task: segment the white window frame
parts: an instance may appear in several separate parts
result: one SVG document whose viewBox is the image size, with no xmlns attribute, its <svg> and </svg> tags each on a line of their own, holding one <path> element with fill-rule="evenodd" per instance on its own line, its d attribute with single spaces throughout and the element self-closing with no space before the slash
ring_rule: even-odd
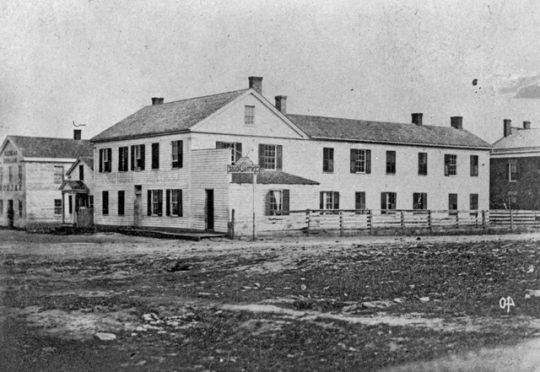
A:
<svg viewBox="0 0 540 372">
<path fill-rule="evenodd" d="M 119 172 L 125 172 L 129 171 L 129 146 L 120 146 L 119 149 L 118 153 L 119 159 Z"/>
<path fill-rule="evenodd" d="M 54 166 L 54 184 L 61 184 L 64 180 L 64 167 L 62 166 Z M 57 172 L 60 171 L 60 174 Z"/>
<path fill-rule="evenodd" d="M 517 182 L 518 178 L 518 167 L 517 162 L 513 161 L 511 161 L 510 163 L 509 161 L 508 173 L 507 177 L 510 182 Z"/>
<path fill-rule="evenodd" d="M 381 194 L 385 197 L 384 201 L 384 205 L 381 205 L 381 210 L 385 211 L 392 210 L 396 210 L 397 208 L 397 193 L 395 192 L 382 192 Z M 392 196 L 393 200 L 392 202 L 391 198 Z M 383 207 L 386 206 L 386 208 Z"/>
<path fill-rule="evenodd" d="M 251 105 L 246 105 L 245 108 L 245 112 L 244 119 L 245 125 L 255 125 L 255 106 Z"/>
<path fill-rule="evenodd" d="M 277 153 L 278 153 L 277 149 L 277 145 L 263 144 L 264 146 L 263 163 L 262 168 L 272 170 L 276 170 L 277 168 Z M 272 164 L 273 162 L 273 166 L 272 168 Z"/>
<path fill-rule="evenodd" d="M 335 200 L 335 195 L 339 192 L 333 191 L 321 191 L 321 192 L 323 196 L 323 208 L 321 209 L 328 210 L 337 210 L 334 208 Z"/>
<path fill-rule="evenodd" d="M 366 173 L 366 169 L 367 153 L 365 149 L 355 149 L 355 173 L 359 173 L 364 174 Z"/>
<path fill-rule="evenodd" d="M 455 154 L 445 154 L 445 167 L 447 167 L 447 171 L 444 173 L 448 176 L 456 176 L 457 174 L 457 155 Z M 448 155 L 448 164 L 446 164 L 446 158 Z"/>
<path fill-rule="evenodd" d="M 62 215 L 62 199 L 54 199 L 54 215 Z"/>
<path fill-rule="evenodd" d="M 182 216 L 184 214 L 179 212 L 181 212 L 182 201 L 180 197 L 182 194 L 181 189 L 171 189 L 170 192 L 170 215 L 176 217 Z M 177 209 L 176 214 L 174 211 L 175 207 L 175 203 Z M 176 203 L 175 200 L 175 194 L 176 196 Z"/>
</svg>

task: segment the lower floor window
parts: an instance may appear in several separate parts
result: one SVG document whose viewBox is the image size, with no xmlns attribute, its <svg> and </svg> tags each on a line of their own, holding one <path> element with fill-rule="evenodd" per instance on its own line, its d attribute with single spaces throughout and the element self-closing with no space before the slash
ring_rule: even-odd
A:
<svg viewBox="0 0 540 372">
<path fill-rule="evenodd" d="M 148 215 L 151 216 L 162 216 L 163 191 L 161 190 L 148 190 Z"/>
<path fill-rule="evenodd" d="M 456 194 L 449 194 L 449 206 L 448 208 L 450 212 L 450 214 L 457 214 L 458 212 L 458 195 Z"/>
<path fill-rule="evenodd" d="M 323 191 L 325 192 L 320 192 L 320 209 L 325 209 L 329 210 L 334 209 L 339 209 L 339 192 L 329 191 Z"/>
<path fill-rule="evenodd" d="M 413 193 L 413 210 L 426 210 L 427 208 L 427 193 Z"/>
<path fill-rule="evenodd" d="M 290 194 L 289 190 L 270 190 L 267 195 L 266 209 L 267 211 L 266 215 L 287 215 L 289 211 L 290 198 Z"/>
<path fill-rule="evenodd" d="M 381 210 L 385 211 L 388 210 L 395 210 L 396 208 L 396 193 L 394 192 L 384 192 L 382 193 L 381 194 Z"/>
<path fill-rule="evenodd" d="M 61 215 L 62 213 L 62 200 L 60 199 L 54 199 L 54 214 L 57 215 Z"/>
<path fill-rule="evenodd" d="M 109 213 L 109 192 L 107 191 L 103 191 L 102 194 L 102 214 L 104 215 L 108 215 Z"/>
<path fill-rule="evenodd" d="M 355 192 L 355 209 L 358 210 L 365 210 L 366 208 L 366 193 L 364 192 Z"/>
<path fill-rule="evenodd" d="M 478 210 L 478 194 L 470 194 L 470 210 Z"/>
<path fill-rule="evenodd" d="M 172 216 L 183 217 L 182 189 L 173 189 L 166 191 L 167 206 L 166 205 L 167 211 L 167 216 Z"/>
</svg>

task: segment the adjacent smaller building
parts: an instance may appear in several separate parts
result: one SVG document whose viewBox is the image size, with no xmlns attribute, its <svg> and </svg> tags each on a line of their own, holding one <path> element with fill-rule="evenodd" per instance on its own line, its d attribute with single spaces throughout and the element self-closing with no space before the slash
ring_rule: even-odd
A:
<svg viewBox="0 0 540 372">
<path fill-rule="evenodd" d="M 64 180 L 64 174 L 80 156 L 92 156 L 92 148 L 90 142 L 81 140 L 80 131 L 76 129 L 74 139 L 17 136 L 7 136 L 0 148 L 0 226 L 7 226 L 23 228 L 31 224 L 50 223 L 62 223 L 64 212 L 64 206 L 59 188 Z"/>
<path fill-rule="evenodd" d="M 65 179 L 60 188 L 62 195 L 62 203 L 68 207 L 64 209 L 63 222 L 81 226 L 90 226 L 93 222 L 93 202 L 94 198 L 93 191 L 94 187 L 93 162 L 93 157 L 89 156 L 83 156 L 78 158 L 76 162 L 69 168 L 65 175 Z"/>
<path fill-rule="evenodd" d="M 530 122 L 525 121 L 522 128 L 512 127 L 511 120 L 506 119 L 504 123 L 503 130 L 504 136 L 494 144 L 491 154 L 490 195 L 490 209 L 507 209 L 540 210 L 540 129 L 531 128 Z"/>
</svg>

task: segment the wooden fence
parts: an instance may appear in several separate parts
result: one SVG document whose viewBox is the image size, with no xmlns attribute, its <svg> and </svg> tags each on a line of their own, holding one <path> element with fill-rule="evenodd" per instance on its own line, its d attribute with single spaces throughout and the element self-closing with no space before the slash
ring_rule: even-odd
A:
<svg viewBox="0 0 540 372">
<path fill-rule="evenodd" d="M 261 233 L 303 231 L 308 235 L 322 231 L 337 232 L 341 235 L 358 233 L 363 234 L 376 234 L 385 231 L 404 232 L 421 230 L 429 232 L 459 229 L 485 231 L 491 228 L 507 228 L 511 230 L 528 227 L 540 228 L 540 211 L 504 210 L 451 210 L 310 210 L 290 211 L 287 215 L 279 216 L 263 216 L 256 218 L 256 232 Z M 252 219 L 238 220 L 233 219 L 230 224 L 232 236 L 250 236 L 253 230 Z"/>
</svg>

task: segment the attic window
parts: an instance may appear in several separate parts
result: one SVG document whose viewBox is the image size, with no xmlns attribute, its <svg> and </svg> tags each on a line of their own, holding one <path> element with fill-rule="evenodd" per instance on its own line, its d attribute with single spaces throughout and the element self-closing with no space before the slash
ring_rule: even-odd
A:
<svg viewBox="0 0 540 372">
<path fill-rule="evenodd" d="M 254 125 L 254 115 L 255 107 L 253 106 L 245 106 L 245 124 L 248 125 Z"/>
</svg>

